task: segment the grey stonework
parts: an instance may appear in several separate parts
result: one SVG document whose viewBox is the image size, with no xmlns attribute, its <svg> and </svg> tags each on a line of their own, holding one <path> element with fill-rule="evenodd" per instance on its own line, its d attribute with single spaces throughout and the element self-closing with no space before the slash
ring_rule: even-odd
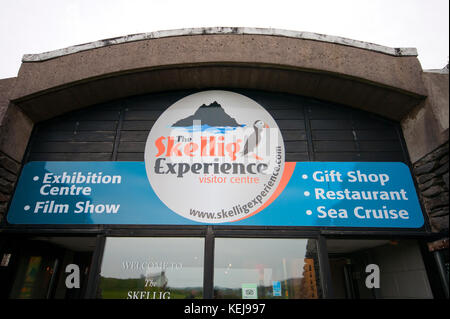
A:
<svg viewBox="0 0 450 319">
<path fill-rule="evenodd" d="M 17 180 L 17 176 L 20 170 L 21 165 L 17 162 L 5 154 L 0 151 L 0 222 L 2 221 L 6 214 L 8 203 L 12 196 L 14 189 L 15 184 Z"/>
<path fill-rule="evenodd" d="M 448 142 L 435 150 L 418 161 L 414 165 L 414 173 L 418 184 L 419 194 L 424 205 L 425 210 L 428 215 L 433 232 L 448 232 L 449 228 L 449 155 L 449 147 Z"/>
</svg>

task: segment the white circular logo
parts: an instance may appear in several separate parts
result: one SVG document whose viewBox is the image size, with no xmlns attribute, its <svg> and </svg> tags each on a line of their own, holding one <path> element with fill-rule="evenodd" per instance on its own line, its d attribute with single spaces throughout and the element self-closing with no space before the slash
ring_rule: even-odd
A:
<svg viewBox="0 0 450 319">
<path fill-rule="evenodd" d="M 145 149 L 145 162 L 148 179 L 155 193 L 165 205 L 176 213 L 191 220 L 206 223 L 220 223 L 237 221 L 258 213 L 274 194 L 282 177 L 285 153 L 281 133 L 275 121 L 265 109 L 253 100 L 240 94 L 227 91 L 212 90 L 193 94 L 178 101 L 168 108 L 157 120 L 148 136 Z"/>
</svg>

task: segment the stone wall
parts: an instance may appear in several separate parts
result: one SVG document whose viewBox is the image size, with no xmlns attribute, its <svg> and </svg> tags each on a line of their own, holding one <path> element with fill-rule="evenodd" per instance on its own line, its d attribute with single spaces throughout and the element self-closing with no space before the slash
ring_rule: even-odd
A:
<svg viewBox="0 0 450 319">
<path fill-rule="evenodd" d="M 429 217 L 431 227 L 433 232 L 447 232 L 448 236 L 449 224 L 449 145 L 448 141 L 418 161 L 414 165 L 414 173 L 418 184 L 419 194 L 425 209 Z"/>
<path fill-rule="evenodd" d="M 0 151 L 0 222 L 2 222 L 6 214 L 9 202 L 12 196 L 17 179 L 18 173 L 19 175 L 21 165 L 16 161 L 7 155 Z"/>
</svg>

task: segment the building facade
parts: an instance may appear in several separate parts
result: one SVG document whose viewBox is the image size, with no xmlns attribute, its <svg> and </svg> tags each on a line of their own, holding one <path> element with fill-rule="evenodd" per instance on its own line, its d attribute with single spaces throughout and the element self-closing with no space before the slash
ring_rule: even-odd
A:
<svg viewBox="0 0 450 319">
<path fill-rule="evenodd" d="M 448 69 L 423 71 L 414 48 L 391 48 L 353 40 L 310 33 L 268 29 L 230 28 L 208 28 L 156 32 L 104 40 L 40 54 L 24 55 L 18 77 L 0 80 L 0 242 L 2 298 L 112 298 L 135 299 L 218 298 L 274 298 L 278 299 L 327 298 L 448 298 Z M 260 154 L 261 144 L 272 151 Z M 218 211 L 233 202 L 233 209 Z"/>
</svg>

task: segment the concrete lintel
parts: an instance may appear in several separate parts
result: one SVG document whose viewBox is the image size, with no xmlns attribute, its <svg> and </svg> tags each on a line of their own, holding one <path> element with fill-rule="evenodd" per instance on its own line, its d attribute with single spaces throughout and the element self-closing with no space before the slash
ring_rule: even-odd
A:
<svg viewBox="0 0 450 319">
<path fill-rule="evenodd" d="M 210 27 L 208 28 L 192 28 L 160 31 L 128 35 L 114 38 L 106 39 L 88 43 L 72 46 L 65 48 L 37 54 L 25 54 L 22 59 L 22 62 L 39 62 L 71 54 L 112 45 L 152 39 L 182 36 L 231 34 L 264 35 L 276 36 L 316 41 L 325 42 L 353 47 L 395 56 L 418 56 L 416 48 L 393 48 L 372 43 L 336 36 L 327 35 L 309 32 L 296 31 L 277 29 L 240 27 Z"/>
<path fill-rule="evenodd" d="M 424 72 L 422 75 L 424 83 L 428 93 L 428 98 L 422 102 L 415 108 L 401 121 L 403 132 L 411 160 L 414 163 L 437 148 L 444 143 L 448 143 L 449 137 L 449 72 Z"/>
<path fill-rule="evenodd" d="M 410 111 L 420 101 L 413 97 L 396 91 L 349 79 L 343 79 L 330 75 L 318 73 L 263 67 L 210 65 L 167 69 L 151 70 L 133 73 L 127 73 L 85 82 L 79 82 L 70 86 L 42 94 L 29 99 L 15 102 L 34 121 L 39 122 L 80 108 L 129 96 L 175 90 L 225 88 L 240 88 L 301 95 L 350 106 L 380 115 L 390 119 L 398 121 Z"/>
<path fill-rule="evenodd" d="M 330 36 L 300 32 L 266 29 L 228 28 L 211 28 L 207 29 L 188 29 L 127 36 L 69 48 L 64 52 L 55 52 L 46 56 L 36 56 L 36 62 L 22 62 L 10 99 L 34 121 L 41 121 L 72 110 L 103 102 L 109 99 L 161 91 L 202 88 L 243 88 L 274 91 L 302 95 L 359 108 L 394 120 L 399 121 L 426 97 L 427 92 L 422 81 L 423 70 L 416 56 L 407 50 L 376 50 L 376 45 Z"/>
<path fill-rule="evenodd" d="M 11 78 L 0 79 L 0 126 L 3 121 L 3 119 L 7 111 L 9 103 L 10 93 L 10 92 L 14 86 L 16 79 L 15 77 Z"/>
<path fill-rule="evenodd" d="M 17 78 L 0 79 L 0 152 L 4 153 L 16 161 L 21 162 L 23 156 L 32 130 L 33 124 L 32 120 L 20 109 L 9 100 L 11 91 Z"/>
</svg>

